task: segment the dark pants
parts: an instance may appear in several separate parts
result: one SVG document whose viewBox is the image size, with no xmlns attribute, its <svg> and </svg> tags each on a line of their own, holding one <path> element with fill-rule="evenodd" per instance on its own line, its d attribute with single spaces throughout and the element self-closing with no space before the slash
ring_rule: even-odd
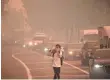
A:
<svg viewBox="0 0 110 80">
<path fill-rule="evenodd" d="M 54 79 L 60 79 L 60 67 L 53 67 L 54 73 Z"/>
</svg>

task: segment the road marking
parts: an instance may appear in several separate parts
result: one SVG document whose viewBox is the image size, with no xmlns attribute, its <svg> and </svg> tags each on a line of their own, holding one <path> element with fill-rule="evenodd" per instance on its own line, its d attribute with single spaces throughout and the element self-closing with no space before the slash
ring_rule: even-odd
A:
<svg viewBox="0 0 110 80">
<path fill-rule="evenodd" d="M 72 67 L 73 68 L 74 68 L 85 73 L 86 74 L 90 74 L 88 72 L 80 68 L 70 64 L 66 62 L 63 63 L 66 64 Z"/>
<path fill-rule="evenodd" d="M 64 64 L 66 64 L 72 67 L 73 68 L 74 68 L 88 75 L 90 73 L 80 68 L 70 64 L 64 61 Z M 39 54 L 37 55 L 41 55 L 43 54 Z"/>
<path fill-rule="evenodd" d="M 70 64 L 66 62 L 63 63 L 66 64 L 72 67 L 73 68 L 74 68 L 86 74 L 90 74 L 88 72 L 80 68 Z M 49 77 L 47 76 L 35 76 L 38 77 Z M 41 54 L 37 53 L 37 55 L 44 56 Z M 26 65 L 27 69 L 30 69 L 27 67 Z M 29 73 L 31 71 L 27 72 Z M 20 61 L 22 62 L 21 59 Z M 18 59 L 18 61 L 19 61 L 19 60 Z M 28 75 L 29 75 L 30 74 L 28 74 Z M 32 76 L 31 75 L 31 77 L 32 77 Z"/>
<path fill-rule="evenodd" d="M 22 62 L 19 58 L 15 57 L 12 53 L 12 57 L 23 65 L 26 70 L 27 74 L 29 80 L 32 80 L 32 76 L 30 70 L 29 69 L 24 62 Z"/>
</svg>

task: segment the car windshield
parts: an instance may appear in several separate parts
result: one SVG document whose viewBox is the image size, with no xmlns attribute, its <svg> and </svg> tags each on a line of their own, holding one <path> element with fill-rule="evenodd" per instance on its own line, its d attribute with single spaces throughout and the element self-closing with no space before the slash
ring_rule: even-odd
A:
<svg viewBox="0 0 110 80">
<path fill-rule="evenodd" d="M 96 46 L 98 46 L 98 42 L 91 42 L 89 43 L 88 44 L 88 48 L 92 48 Z"/>
<path fill-rule="evenodd" d="M 92 41 L 100 39 L 99 38 L 97 34 L 94 34 L 90 35 L 84 35 L 84 40 L 88 41 Z"/>
</svg>

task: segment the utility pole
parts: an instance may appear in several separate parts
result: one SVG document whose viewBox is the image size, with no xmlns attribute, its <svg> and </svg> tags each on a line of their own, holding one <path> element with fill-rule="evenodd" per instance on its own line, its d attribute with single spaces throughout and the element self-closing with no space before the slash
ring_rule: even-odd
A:
<svg viewBox="0 0 110 80">
<path fill-rule="evenodd" d="M 70 28 L 70 32 L 69 41 L 70 43 L 73 42 L 73 30 L 75 26 L 74 25 Z"/>
<path fill-rule="evenodd" d="M 69 28 L 67 27 L 65 31 L 66 35 L 65 33 L 66 37 L 65 35 L 66 40 L 65 38 L 66 41 L 65 42 L 65 57 L 67 60 L 68 54 L 68 47 L 69 35 Z"/>
<path fill-rule="evenodd" d="M 78 37 L 78 44 L 80 41 L 80 33 L 79 26 L 77 29 L 78 33 L 77 31 Z"/>
<path fill-rule="evenodd" d="M 70 43 L 72 39 L 73 35 L 73 30 L 74 26 L 71 26 L 69 29 L 67 26 L 66 31 L 66 42 L 65 47 L 65 51 L 66 55 L 65 53 L 66 57 L 68 57 L 68 43 Z"/>
</svg>

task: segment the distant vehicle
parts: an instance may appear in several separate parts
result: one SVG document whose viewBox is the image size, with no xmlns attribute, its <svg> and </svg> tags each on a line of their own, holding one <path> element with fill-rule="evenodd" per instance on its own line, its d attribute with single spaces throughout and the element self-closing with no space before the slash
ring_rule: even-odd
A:
<svg viewBox="0 0 110 80">
<path fill-rule="evenodd" d="M 81 64 L 84 65 L 88 65 L 88 59 L 89 61 L 88 57 L 89 53 L 88 55 L 89 51 L 91 51 L 93 48 L 96 49 L 96 47 L 101 48 L 99 47 L 100 45 L 99 41 L 100 39 L 98 34 L 98 30 L 96 29 L 89 29 L 87 30 L 81 30 L 80 32 L 80 36 L 81 42 L 83 46 L 82 47 L 80 56 L 81 58 Z"/>
<path fill-rule="evenodd" d="M 88 57 L 90 49 L 92 52 L 92 50 L 95 49 L 109 48 L 110 44 L 110 26 L 105 26 L 103 27 L 98 27 L 98 29 L 92 29 L 86 30 L 82 30 L 81 33 L 82 36 L 81 41 L 83 45 L 81 52 L 81 63 L 84 65 L 88 65 L 88 59 L 89 61 Z"/>
<path fill-rule="evenodd" d="M 96 29 L 90 29 L 86 30 L 81 30 L 80 33 L 80 40 L 83 44 L 84 43 L 88 41 L 93 42 L 91 41 L 96 42 L 100 41 L 99 40 L 98 30 Z"/>
<path fill-rule="evenodd" d="M 79 59 L 82 45 L 81 43 L 67 43 L 67 44 L 64 42 L 58 42 L 52 41 L 54 42 L 48 42 L 48 45 L 51 46 L 51 47 L 57 45 L 55 44 L 60 44 L 64 50 L 64 53 L 65 59 L 71 59 L 69 58 L 74 59 Z M 68 50 L 67 48 L 68 46 Z"/>
<path fill-rule="evenodd" d="M 103 27 L 98 27 L 98 34 L 100 38 L 99 43 L 100 41 L 100 48 L 110 48 L 110 26 L 105 26 Z"/>
<path fill-rule="evenodd" d="M 84 65 L 88 65 L 89 63 L 89 54 L 91 51 L 95 51 L 96 49 L 100 49 L 100 47 L 98 43 L 96 42 L 85 42 L 81 50 L 80 56 L 81 58 L 80 57 L 81 61 L 81 64 Z"/>
<path fill-rule="evenodd" d="M 80 59 L 80 55 L 82 44 L 78 43 L 68 43 L 67 46 L 68 49 L 67 50 L 65 53 L 65 59 Z"/>
<path fill-rule="evenodd" d="M 96 52 L 90 54 L 89 61 L 89 72 L 90 78 L 99 79 L 110 79 L 110 49 L 97 49 Z"/>
<path fill-rule="evenodd" d="M 47 35 L 43 33 L 36 33 L 32 40 L 34 44 L 34 45 L 43 44 L 47 43 L 48 39 Z"/>
<path fill-rule="evenodd" d="M 81 30 L 80 33 L 80 40 L 83 44 L 84 43 L 88 41 L 93 42 L 91 41 L 95 42 L 99 42 L 100 48 L 110 48 L 110 26 L 105 26 L 103 27 L 99 27 L 96 29 L 95 29 Z"/>
<path fill-rule="evenodd" d="M 28 47 L 33 49 L 31 50 L 35 50 L 39 49 L 44 51 L 44 48 L 47 46 L 45 46 L 48 42 L 48 36 L 46 34 L 42 33 L 37 33 L 32 37 L 33 38 L 27 41 L 26 42 L 26 46 L 28 46 Z"/>
<path fill-rule="evenodd" d="M 69 58 L 76 59 L 80 59 L 80 51 L 81 53 L 80 49 L 69 49 L 67 54 L 66 55 L 66 59 L 71 59 Z"/>
</svg>

